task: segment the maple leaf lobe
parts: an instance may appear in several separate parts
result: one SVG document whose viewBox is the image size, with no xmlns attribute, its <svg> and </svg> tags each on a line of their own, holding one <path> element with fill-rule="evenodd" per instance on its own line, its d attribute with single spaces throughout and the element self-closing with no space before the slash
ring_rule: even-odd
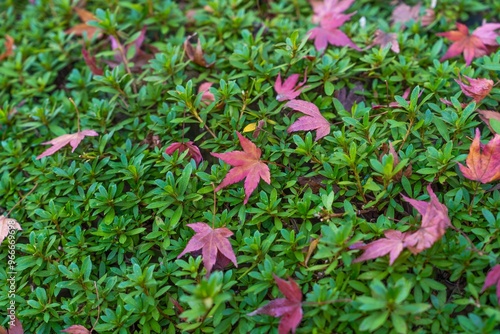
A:
<svg viewBox="0 0 500 334">
<path fill-rule="evenodd" d="M 63 147 L 69 144 L 72 148 L 72 153 L 76 149 L 82 140 L 87 136 L 98 136 L 97 132 L 93 130 L 82 130 L 82 131 L 71 134 L 62 135 L 51 140 L 47 142 L 42 143 L 42 145 L 53 145 L 41 154 L 35 159 L 40 159 L 44 157 L 52 155 Z"/>
</svg>

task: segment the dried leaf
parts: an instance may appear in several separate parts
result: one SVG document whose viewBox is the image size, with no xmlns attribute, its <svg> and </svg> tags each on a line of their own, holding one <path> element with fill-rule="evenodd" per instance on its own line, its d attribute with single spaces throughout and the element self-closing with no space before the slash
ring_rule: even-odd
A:
<svg viewBox="0 0 500 334">
<path fill-rule="evenodd" d="M 499 305 L 500 303 L 500 265 L 496 265 L 489 271 L 487 275 L 483 286 L 481 292 L 484 292 L 487 288 L 496 284 L 496 293 L 498 300 Z"/>
<path fill-rule="evenodd" d="M 286 79 L 283 84 L 280 73 L 279 73 L 274 86 L 274 90 L 277 92 L 276 100 L 281 101 L 290 100 L 294 99 L 299 96 L 301 92 L 305 87 L 301 87 L 307 82 L 307 77 L 305 76 L 303 81 L 297 84 L 299 78 L 299 74 L 294 74 L 290 76 Z"/>
<path fill-rule="evenodd" d="M 83 326 L 79 325 L 73 325 L 61 331 L 62 333 L 75 334 L 90 334 L 92 333 Z"/>
<path fill-rule="evenodd" d="M 14 39 L 10 36 L 9 35 L 5 35 L 5 41 L 4 43 L 6 51 L 1 54 L 0 55 L 0 61 L 1 61 L 7 58 L 13 54 L 14 46 Z"/>
<path fill-rule="evenodd" d="M 245 191 L 244 205 L 248 202 L 249 197 L 256 188 L 260 180 L 261 179 L 270 185 L 270 174 L 269 167 L 260 159 L 261 155 L 261 150 L 255 146 L 252 142 L 244 137 L 238 132 L 237 132 L 243 151 L 235 151 L 224 153 L 211 153 L 211 155 L 220 159 L 233 167 L 227 174 L 223 181 L 215 190 L 216 192 L 227 186 L 241 181 L 245 179 L 244 187 Z"/>
<path fill-rule="evenodd" d="M 152 149 L 156 147 L 159 148 L 163 145 L 161 145 L 161 141 L 159 136 L 151 132 L 149 132 L 145 138 L 141 141 L 141 145 L 148 145 L 148 147 Z"/>
<path fill-rule="evenodd" d="M 187 150 L 188 150 L 188 156 L 195 160 L 195 161 L 198 165 L 203 159 L 201 153 L 199 149 L 192 141 L 189 141 L 185 143 L 176 142 L 172 143 L 165 151 L 166 154 L 171 155 L 176 151 L 178 151 L 181 153 Z"/>
<path fill-rule="evenodd" d="M 471 97 L 477 103 L 484 99 L 490 92 L 493 87 L 494 83 L 492 80 L 480 78 L 476 79 L 471 78 L 467 76 L 464 76 L 470 84 L 465 84 L 461 78 L 455 80 L 459 85 L 463 93 L 467 96 Z"/>
<path fill-rule="evenodd" d="M 486 55 L 492 52 L 492 47 L 497 47 L 496 38 L 499 34 L 495 31 L 500 29 L 500 24 L 485 24 L 478 28 L 471 34 L 470 34 L 467 26 L 457 22 L 457 30 L 448 32 L 438 33 L 435 35 L 445 37 L 453 42 L 445 54 L 441 59 L 441 61 L 458 56 L 463 53 L 466 65 L 470 65 L 473 59 Z"/>
<path fill-rule="evenodd" d="M 481 144 L 480 139 L 480 130 L 476 128 L 476 134 L 473 143 L 471 144 L 469 153 L 466 160 L 466 167 L 459 163 L 459 167 L 464 176 L 469 179 L 483 183 L 489 183 L 500 179 L 500 135 L 496 134 L 492 140 L 486 145 Z"/>
<path fill-rule="evenodd" d="M 184 50 L 187 56 L 191 61 L 200 66 L 202 66 L 208 68 L 213 67 L 214 63 L 208 64 L 205 59 L 204 57 L 204 53 L 202 48 L 200 40 L 198 39 L 196 47 L 194 49 L 190 41 L 195 35 L 191 35 L 186 38 L 186 39 L 183 45 L 184 45 Z"/>
<path fill-rule="evenodd" d="M 222 255 L 233 263 L 237 267 L 238 267 L 236 258 L 233 250 L 228 238 L 234 234 L 228 229 L 224 227 L 213 229 L 208 225 L 202 222 L 198 222 L 193 224 L 187 224 L 187 226 L 193 229 L 196 233 L 190 240 L 181 254 L 179 254 L 178 258 L 182 257 L 185 253 L 193 252 L 201 249 L 202 251 L 203 262 L 208 274 L 212 271 L 212 268 L 217 261 L 218 255 Z"/>
<path fill-rule="evenodd" d="M 315 141 L 317 141 L 330 133 L 330 124 L 321 114 L 317 106 L 310 102 L 299 100 L 291 100 L 284 106 L 291 108 L 306 115 L 299 118 L 288 128 L 287 132 L 289 133 L 299 131 L 305 131 L 316 130 L 316 136 Z"/>
<path fill-rule="evenodd" d="M 84 46 L 82 48 L 82 55 L 84 59 L 85 62 L 90 69 L 93 74 L 98 75 L 103 75 L 103 70 L 97 66 L 95 57 L 91 56 Z"/>
<path fill-rule="evenodd" d="M 94 37 L 98 39 L 102 36 L 102 32 L 96 27 L 91 26 L 87 24 L 90 21 L 98 21 L 94 15 L 88 11 L 82 8 L 74 8 L 74 10 L 80 18 L 83 23 L 74 26 L 66 30 L 66 34 L 73 34 L 79 36 L 83 36 L 85 33 L 89 39 L 93 39 Z"/>
<path fill-rule="evenodd" d="M 66 134 L 58 137 L 50 141 L 42 143 L 44 145 L 53 145 L 46 150 L 36 158 L 37 160 L 42 158 L 53 154 L 59 150 L 63 147 L 69 144 L 73 148 L 72 153 L 76 149 L 82 140 L 87 136 L 98 136 L 97 132 L 93 130 L 83 130 L 83 131 L 70 134 Z"/>
<path fill-rule="evenodd" d="M 279 289 L 285 298 L 276 299 L 264 306 L 248 314 L 248 316 L 254 316 L 260 314 L 266 314 L 275 317 L 281 317 L 278 332 L 280 334 L 286 334 L 290 332 L 295 333 L 296 329 L 300 323 L 303 315 L 301 303 L 302 303 L 302 293 L 300 288 L 294 280 L 290 278 L 286 281 L 274 275 L 275 281 Z"/>
<path fill-rule="evenodd" d="M 14 219 L 9 218 L 2 215 L 0 215 L 0 244 L 2 243 L 4 239 L 8 236 L 10 231 L 13 230 L 22 230 L 22 229 L 19 223 Z"/>
</svg>

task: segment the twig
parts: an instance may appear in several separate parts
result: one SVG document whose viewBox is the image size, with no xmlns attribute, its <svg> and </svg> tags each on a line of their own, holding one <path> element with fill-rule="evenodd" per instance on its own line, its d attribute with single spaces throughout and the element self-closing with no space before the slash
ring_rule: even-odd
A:
<svg viewBox="0 0 500 334">
<path fill-rule="evenodd" d="M 100 317 L 100 310 L 99 299 L 99 295 L 97 286 L 97 282 L 95 281 L 94 280 L 94 285 L 96 292 L 96 298 L 98 314 L 96 319 L 90 331 L 92 333 L 98 322 Z"/>
</svg>

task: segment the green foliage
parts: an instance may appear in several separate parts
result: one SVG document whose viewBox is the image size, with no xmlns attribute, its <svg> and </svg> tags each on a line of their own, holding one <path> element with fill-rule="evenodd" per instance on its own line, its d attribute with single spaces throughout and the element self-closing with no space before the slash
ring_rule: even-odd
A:
<svg viewBox="0 0 500 334">
<path fill-rule="evenodd" d="M 251 317 L 246 315 L 279 295 L 272 276 L 293 277 L 304 294 L 304 316 L 297 333 L 367 332 L 386 333 L 491 333 L 499 330 L 500 312 L 493 288 L 481 294 L 486 272 L 498 262 L 500 225 L 500 193 L 495 185 L 482 185 L 464 178 L 456 164 L 465 160 L 476 127 L 482 127 L 483 137 L 490 134 L 477 117 L 477 104 L 460 105 L 466 101 L 454 79 L 461 74 L 499 81 L 499 52 L 475 60 L 470 68 L 459 58 L 439 62 L 447 46 L 435 33 L 454 29 L 455 21 L 493 20 L 500 9 L 499 1 L 439 0 L 434 23 L 426 28 L 415 22 L 397 33 L 402 53 L 376 47 L 359 52 L 348 48 L 329 47 L 323 55 L 306 38 L 312 12 L 306 0 L 282 1 L 205 0 L 189 1 L 87 1 L 87 9 L 101 21 L 88 24 L 101 29 L 105 37 L 90 40 L 64 33 L 80 22 L 73 10 L 75 0 L 36 0 L 34 5 L 25 0 L 0 2 L 0 49 L 7 34 L 16 41 L 13 54 L 0 62 L 0 214 L 8 213 L 23 226 L 16 239 L 16 311 L 27 333 L 54 333 L 77 323 L 100 333 L 275 333 L 279 320 L 267 316 Z M 361 252 L 350 247 L 358 241 L 370 242 L 391 228 L 406 232 L 421 222 L 400 194 L 418 198 L 430 182 L 441 202 L 447 206 L 453 227 L 433 247 L 415 256 L 406 250 L 391 267 L 388 257 L 352 264 Z M 208 153 L 241 150 L 235 132 L 262 121 L 262 130 L 243 134 L 258 146 L 271 172 L 271 185 L 261 182 L 246 206 L 242 182 L 212 193 L 230 169 Z M 331 133 L 317 143 L 312 132 L 287 133 L 287 129 L 298 117 L 276 100 L 273 87 L 277 74 L 306 73 L 308 81 L 300 98 L 315 103 L 332 126 Z M 229 239 L 239 262 L 207 276 L 200 255 L 192 254 L 177 258 L 194 232 L 185 225 L 197 222 L 225 226 L 235 234 Z M 368 46 L 376 29 L 387 26 L 392 10 L 382 1 L 361 0 L 352 5 L 357 14 L 341 28 L 360 46 Z M 131 50 L 126 61 L 113 68 L 107 64 L 115 60 L 108 36 L 115 36 L 124 46 L 134 41 L 143 27 L 147 26 L 144 52 L 155 55 L 137 71 Z M 79 128 L 97 130 L 99 137 L 86 137 L 74 152 L 67 147 L 42 160 L 35 159 L 46 147 L 41 144 L 63 134 L 77 132 Z M 186 37 L 196 33 L 211 69 L 189 62 L 182 47 Z M 164 153 L 171 143 L 190 140 L 199 147 L 205 160 L 197 165 L 186 152 Z M 103 76 L 93 75 L 80 54 L 83 42 L 104 70 Z M 0 245 L 0 280 L 8 279 L 6 241 Z M 498 110 L 500 91 L 496 86 L 480 108 Z M 207 80 L 215 101 L 205 102 L 197 88 Z M 9 306 L 8 284 L 1 284 L 0 310 Z M 353 94 L 357 101 L 347 108 L 342 93 Z M 383 146 L 393 144 L 400 163 Z M 441 103 L 440 97 L 452 101 L 451 107 Z M 365 28 L 357 21 L 365 16 Z M 410 88 L 409 98 L 401 97 Z M 78 114 L 69 99 L 78 105 Z M 395 101 L 398 107 L 385 107 Z"/>
</svg>

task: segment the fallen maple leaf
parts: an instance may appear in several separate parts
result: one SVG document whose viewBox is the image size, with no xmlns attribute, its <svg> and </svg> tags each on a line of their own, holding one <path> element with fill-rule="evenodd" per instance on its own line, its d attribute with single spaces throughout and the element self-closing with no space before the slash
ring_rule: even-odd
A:
<svg viewBox="0 0 500 334">
<path fill-rule="evenodd" d="M 4 43 L 6 51 L 1 54 L 0 55 L 0 61 L 1 61 L 7 58 L 13 54 L 14 46 L 14 39 L 10 36 L 9 35 L 5 35 L 5 41 Z"/>
<path fill-rule="evenodd" d="M 370 46 L 379 45 L 383 48 L 390 44 L 391 46 L 391 50 L 396 53 L 400 53 L 400 47 L 397 38 L 397 34 L 395 33 L 386 33 L 379 29 L 375 32 L 375 38 Z"/>
<path fill-rule="evenodd" d="M 475 137 L 470 147 L 470 150 L 466 160 L 466 167 L 459 163 L 459 167 L 464 176 L 469 179 L 483 183 L 489 183 L 500 179 L 500 135 L 496 134 L 492 140 L 486 145 L 481 144 L 480 137 L 480 130 L 476 129 Z"/>
<path fill-rule="evenodd" d="M 338 29 L 341 26 L 353 15 L 351 14 L 322 20 L 319 26 L 312 29 L 308 32 L 309 36 L 308 39 L 313 39 L 315 47 L 318 51 L 323 50 L 330 44 L 334 46 L 341 46 L 339 47 L 348 46 L 359 51 L 361 50 L 345 33 Z"/>
<path fill-rule="evenodd" d="M 231 245 L 227 238 L 228 238 L 234 234 L 228 229 L 223 227 L 221 228 L 212 229 L 209 225 L 201 222 L 191 224 L 187 224 L 187 226 L 194 230 L 196 233 L 189 241 L 182 253 L 178 255 L 177 259 L 187 253 L 192 252 L 202 249 L 202 256 L 204 265 L 207 271 L 207 276 L 212 270 L 212 268 L 217 261 L 218 255 L 221 255 L 229 260 L 237 267 L 238 267 L 235 255 Z"/>
<path fill-rule="evenodd" d="M 390 265 L 393 264 L 404 248 L 409 249 L 413 254 L 417 254 L 430 247 L 444 235 L 447 227 L 451 225 L 448 215 L 448 210 L 446 206 L 439 202 L 430 185 L 428 185 L 427 190 L 430 197 L 430 202 L 421 201 L 402 196 L 404 200 L 411 204 L 422 216 L 422 222 L 420 228 L 414 232 L 402 232 L 394 230 L 389 230 L 385 232 L 385 238 L 379 239 L 367 244 L 357 243 L 349 247 L 352 249 L 361 249 L 365 251 L 361 256 L 353 261 L 354 263 L 376 258 L 390 254 Z"/>
<path fill-rule="evenodd" d="M 270 174 L 269 167 L 260 159 L 261 155 L 261 150 L 255 146 L 252 142 L 237 132 L 243 151 L 235 151 L 224 153 L 211 153 L 211 155 L 220 159 L 233 167 L 227 174 L 223 181 L 215 190 L 216 192 L 227 186 L 238 182 L 245 179 L 244 187 L 245 191 L 244 205 L 248 202 L 249 197 L 256 188 L 260 180 L 261 179 L 270 185 Z"/>
<path fill-rule="evenodd" d="M 9 218 L 2 215 L 0 215 L 0 244 L 2 243 L 4 239 L 8 236 L 10 231 L 15 229 L 16 230 L 22 230 L 22 229 L 19 223 L 14 219 Z"/>
<path fill-rule="evenodd" d="M 174 153 L 172 152 L 178 151 L 181 153 L 187 150 L 188 150 L 188 154 L 198 165 L 202 160 L 203 159 L 199 148 L 191 141 L 189 141 L 185 143 L 176 142 L 172 143 L 165 151 L 166 154 L 171 155 Z"/>
<path fill-rule="evenodd" d="M 79 325 L 73 325 L 69 327 L 61 331 L 61 332 L 71 334 L 90 334 L 92 333 L 83 326 Z"/>
<path fill-rule="evenodd" d="M 103 35 L 98 28 L 93 26 L 88 25 L 88 21 L 98 21 L 96 17 L 93 14 L 86 10 L 81 8 L 74 8 L 74 10 L 77 14 L 83 23 L 78 24 L 66 30 L 66 34 L 72 34 L 80 36 L 87 35 L 89 39 L 99 38 Z"/>
<path fill-rule="evenodd" d="M 58 137 L 50 141 L 42 143 L 44 145 L 53 145 L 46 150 L 36 158 L 37 160 L 42 158 L 53 154 L 59 150 L 63 147 L 69 144 L 73 148 L 72 151 L 73 152 L 84 138 L 86 136 L 98 136 L 97 132 L 93 130 L 85 130 L 71 134 L 66 134 Z"/>
<path fill-rule="evenodd" d="M 396 230 L 388 230 L 384 232 L 385 237 L 374 241 L 367 244 L 359 245 L 353 245 L 349 248 L 354 249 L 360 249 L 364 250 L 364 253 L 352 262 L 355 263 L 380 257 L 390 254 L 390 265 L 392 265 L 403 250 L 404 248 L 404 239 L 406 234 Z"/>
<path fill-rule="evenodd" d="M 395 7 L 392 13 L 391 18 L 393 24 L 400 23 L 404 24 L 412 20 L 417 21 L 419 18 L 419 14 L 421 5 L 419 4 L 418 4 L 414 6 L 410 6 L 404 3 L 401 3 Z"/>
<path fill-rule="evenodd" d="M 209 88 L 214 84 L 210 82 L 205 82 L 201 84 L 198 89 L 198 94 L 202 94 L 201 99 L 202 102 L 206 104 L 210 104 L 211 102 L 215 101 L 215 97 L 214 94 L 209 91 Z"/>
<path fill-rule="evenodd" d="M 278 288 L 285 297 L 273 300 L 266 305 L 248 314 L 248 316 L 254 316 L 260 314 L 266 314 L 275 317 L 281 317 L 280 323 L 278 329 L 279 334 L 286 334 L 290 332 L 295 333 L 296 329 L 302 320 L 303 313 L 301 304 L 302 302 L 302 293 L 299 286 L 294 280 L 290 278 L 286 281 L 274 275 L 273 276 Z"/>
<path fill-rule="evenodd" d="M 287 130 L 288 133 L 299 131 L 303 131 L 316 130 L 316 135 L 315 142 L 322 138 L 326 136 L 330 133 L 330 124 L 321 114 L 317 106 L 310 102 L 299 100 L 291 100 L 285 104 L 285 107 L 288 107 L 305 114 L 306 115 L 297 119 Z"/>
<path fill-rule="evenodd" d="M 83 57 L 85 62 L 90 69 L 93 74 L 96 75 L 103 75 L 103 70 L 97 66 L 95 57 L 91 56 L 88 51 L 88 49 L 87 51 L 84 45 L 82 48 L 82 55 Z"/>
<path fill-rule="evenodd" d="M 425 249 L 429 248 L 445 234 L 446 230 L 451 224 L 448 215 L 448 210 L 446 206 L 440 202 L 429 184 L 426 188 L 430 198 L 430 202 L 421 201 L 402 196 L 405 201 L 409 203 L 421 214 L 422 218 L 421 226 L 417 231 L 410 234 L 407 231 L 404 241 L 404 246 L 410 250 L 414 254 L 420 253 Z"/>
<path fill-rule="evenodd" d="M 111 68 L 114 68 L 120 64 L 124 62 L 124 57 L 130 56 L 130 62 L 133 63 L 133 67 L 131 69 L 136 72 L 141 70 L 143 66 L 147 64 L 154 56 L 153 55 L 142 50 L 141 48 L 144 42 L 146 36 L 147 28 L 145 25 L 136 39 L 130 43 L 124 46 L 118 42 L 118 41 L 114 36 L 110 36 L 110 41 L 112 50 L 115 51 L 114 61 L 106 61 Z M 133 47 L 134 51 L 132 55 L 129 55 L 129 50 Z M 148 48 L 153 51 L 153 53 L 157 52 L 156 48 L 152 48 Z"/>
<path fill-rule="evenodd" d="M 500 303 L 500 265 L 496 265 L 489 271 L 485 279 L 484 285 L 483 286 L 481 292 L 484 292 L 487 288 L 496 284 L 496 293 L 498 300 L 499 305 Z"/>
<path fill-rule="evenodd" d="M 492 88 L 494 84 L 492 80 L 480 78 L 476 79 L 471 78 L 467 76 L 463 76 L 468 80 L 468 84 L 464 83 L 462 79 L 459 80 L 455 79 L 461 88 L 462 92 L 467 96 L 473 98 L 476 103 L 480 102 L 483 99 L 488 95 Z"/>
<path fill-rule="evenodd" d="M 485 24 L 476 29 L 471 35 L 467 26 L 460 23 L 456 23 L 458 30 L 440 33 L 435 34 L 438 36 L 442 36 L 452 41 L 454 41 L 445 54 L 441 59 L 441 61 L 457 56 L 462 53 L 464 54 L 464 58 L 467 66 L 471 64 L 472 60 L 475 58 L 481 57 L 490 53 L 497 47 L 496 37 L 500 35 L 494 31 L 500 28 L 500 24 L 488 23 L 490 24 Z"/>
<path fill-rule="evenodd" d="M 198 39 L 196 47 L 196 49 L 194 48 L 193 47 L 190 41 L 195 35 L 191 35 L 186 38 L 186 39 L 183 45 L 184 46 L 184 50 L 187 56 L 191 61 L 200 66 L 202 66 L 208 68 L 213 67 L 214 63 L 208 64 L 205 59 L 204 57 L 204 53 L 202 48 L 200 40 Z"/>
<path fill-rule="evenodd" d="M 21 322 L 16 316 L 12 325 L 12 322 L 9 329 L 5 329 L 4 327 L 0 326 L 0 334 L 24 334 L 24 330 Z"/>
<path fill-rule="evenodd" d="M 364 88 L 361 82 L 355 82 L 353 88 L 349 90 L 346 86 L 334 92 L 334 95 L 344 107 L 345 111 L 350 111 L 354 103 L 359 103 L 365 100 L 364 95 L 358 94 L 364 92 Z"/>
<path fill-rule="evenodd" d="M 353 4 L 355 0 L 326 0 L 322 1 L 314 0 L 310 0 L 310 3 L 313 9 L 314 14 L 312 19 L 313 23 L 318 23 L 325 19 L 331 18 L 335 16 L 346 15 L 342 13 L 349 8 Z"/>
<path fill-rule="evenodd" d="M 294 74 L 290 76 L 282 83 L 281 75 L 279 73 L 274 86 L 274 90 L 277 92 L 276 100 L 281 101 L 290 100 L 294 99 L 299 96 L 301 92 L 305 87 L 301 87 L 307 82 L 307 77 L 304 77 L 304 80 L 298 84 L 297 83 L 299 78 L 299 74 Z"/>
<path fill-rule="evenodd" d="M 496 132 L 493 128 L 491 124 L 491 120 L 495 120 L 499 122 L 500 122 L 500 113 L 498 112 L 493 111 L 489 110 L 478 110 L 480 109 L 476 110 L 476 111 L 481 119 L 488 127 L 492 133 Z"/>
</svg>

